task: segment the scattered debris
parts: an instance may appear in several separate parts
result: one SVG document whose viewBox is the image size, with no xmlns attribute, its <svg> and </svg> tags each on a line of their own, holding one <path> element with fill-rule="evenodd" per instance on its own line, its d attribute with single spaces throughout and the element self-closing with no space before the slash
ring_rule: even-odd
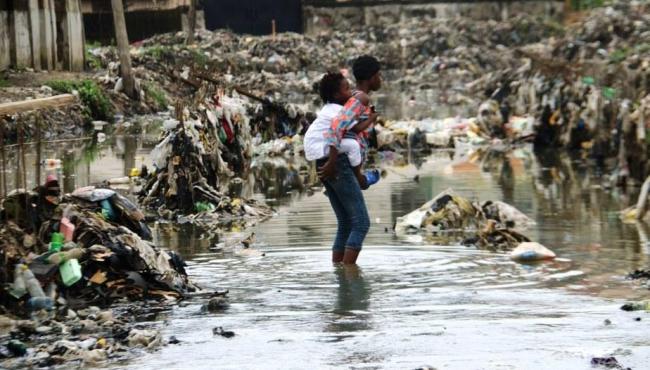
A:
<svg viewBox="0 0 650 370">
<path fill-rule="evenodd" d="M 621 365 L 615 357 L 594 357 L 591 361 L 591 365 L 594 366 L 598 366 L 607 368 L 611 369 L 630 370 L 630 368 L 626 368 Z"/>
<path fill-rule="evenodd" d="M 235 336 L 235 333 L 232 331 L 226 331 L 221 327 L 217 327 L 213 329 L 213 335 L 218 335 L 222 336 L 226 338 L 231 338 Z"/>
</svg>

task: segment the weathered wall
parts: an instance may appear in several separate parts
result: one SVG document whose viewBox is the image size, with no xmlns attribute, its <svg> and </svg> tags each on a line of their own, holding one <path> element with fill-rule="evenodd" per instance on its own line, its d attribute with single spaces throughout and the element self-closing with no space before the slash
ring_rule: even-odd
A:
<svg viewBox="0 0 650 370">
<path fill-rule="evenodd" d="M 530 0 L 528 1 L 492 1 L 470 2 L 439 2 L 431 1 L 430 3 L 406 4 L 344 6 L 340 3 L 335 6 L 305 6 L 303 11 L 304 15 L 304 29 L 306 34 L 313 34 L 334 28 L 339 29 L 344 29 L 350 24 L 374 25 L 389 24 L 411 17 L 450 18 L 460 16 L 483 20 L 488 19 L 505 19 L 514 14 L 523 13 L 542 15 L 550 17 L 555 17 L 561 15 L 563 8 L 563 2 L 550 0 Z"/>
<path fill-rule="evenodd" d="M 0 4 L 0 70 L 11 68 L 32 68 L 36 70 L 63 68 L 74 71 L 81 71 L 84 67 L 84 34 L 79 0 L 3 0 Z"/>
</svg>

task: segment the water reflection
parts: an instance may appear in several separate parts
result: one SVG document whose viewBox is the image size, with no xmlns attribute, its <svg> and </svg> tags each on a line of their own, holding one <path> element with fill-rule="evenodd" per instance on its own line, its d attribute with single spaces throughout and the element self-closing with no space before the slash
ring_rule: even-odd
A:
<svg viewBox="0 0 650 370">
<path fill-rule="evenodd" d="M 369 308 L 371 295 L 370 287 L 364 278 L 362 270 L 359 266 L 355 265 L 348 266 L 340 265 L 335 266 L 334 271 L 338 285 L 336 300 L 334 304 L 332 321 L 328 325 L 325 330 L 329 332 L 342 333 L 366 330 L 371 328 Z"/>
<path fill-rule="evenodd" d="M 0 173 L 2 183 L 7 182 L 7 191 L 25 187 L 34 188 L 49 174 L 55 174 L 63 186 L 63 192 L 71 192 L 76 188 L 99 183 L 107 179 L 129 175 L 132 168 L 149 164 L 148 155 L 155 143 L 152 139 L 144 136 L 126 136 L 116 135 L 103 142 L 98 142 L 96 137 L 83 138 L 75 140 L 57 141 L 24 144 L 24 154 L 18 144 L 5 147 L 5 166 Z M 23 172 L 22 160 L 23 156 L 25 164 Z"/>
</svg>

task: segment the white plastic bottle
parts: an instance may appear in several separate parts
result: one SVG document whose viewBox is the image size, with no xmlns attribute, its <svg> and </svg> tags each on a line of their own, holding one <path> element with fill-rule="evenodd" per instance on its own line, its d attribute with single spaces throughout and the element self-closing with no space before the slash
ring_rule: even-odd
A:
<svg viewBox="0 0 650 370">
<path fill-rule="evenodd" d="M 26 294 L 26 288 L 23 271 L 23 266 L 25 265 L 20 264 L 16 264 L 14 274 L 14 282 L 10 294 L 17 299 L 21 298 L 22 296 Z"/>
<path fill-rule="evenodd" d="M 39 282 L 36 278 L 31 270 L 27 266 L 23 265 L 23 274 L 25 282 L 27 289 L 32 297 L 44 297 L 46 296 Z"/>
</svg>

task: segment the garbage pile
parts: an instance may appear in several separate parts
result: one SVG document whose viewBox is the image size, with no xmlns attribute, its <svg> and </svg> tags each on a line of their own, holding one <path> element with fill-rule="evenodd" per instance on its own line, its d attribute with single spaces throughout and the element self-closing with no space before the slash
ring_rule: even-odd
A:
<svg viewBox="0 0 650 370">
<path fill-rule="evenodd" d="M 90 187 L 78 189 L 71 194 L 65 196 L 60 204 L 56 204 L 56 180 L 50 180 L 41 192 L 15 191 L 4 200 L 0 230 L 2 236 L 2 283 L 13 283 L 11 290 L 3 292 L 11 305 L 52 309 L 57 303 L 72 307 L 85 307 L 90 304 L 107 305 L 116 299 L 125 298 L 133 299 L 152 298 L 176 299 L 195 288 L 188 280 L 183 261 L 175 252 L 158 250 L 151 240 L 151 232 L 144 222 L 144 214 L 128 199 L 112 190 Z M 41 285 L 49 292 L 46 296 Z M 30 288 L 29 281 L 35 284 Z"/>
<path fill-rule="evenodd" d="M 195 286 L 189 281 L 182 258 L 174 252 L 160 250 L 151 241 L 151 233 L 144 221 L 144 214 L 128 199 L 112 190 L 92 187 L 80 188 L 62 198 L 58 181 L 50 174 L 45 184 L 30 191 L 20 189 L 12 192 L 3 200 L 0 217 L 0 310 L 5 316 L 0 316 L 0 357 L 8 359 L 1 366 L 54 366 L 70 361 L 79 361 L 87 365 L 100 363 L 143 342 L 133 338 L 152 337 L 144 342 L 151 344 L 157 336 L 160 344 L 160 335 L 155 331 L 141 331 L 131 327 L 133 317 L 114 316 L 111 309 L 99 309 L 120 302 L 139 301 L 146 299 L 164 302 L 175 301 L 196 290 Z"/>
<path fill-rule="evenodd" d="M 269 208 L 252 200 L 230 197 L 220 191 L 220 177 L 231 177 L 244 172 L 249 166 L 254 153 L 250 122 L 244 104 L 240 98 L 220 95 L 215 95 L 200 100 L 195 109 L 191 110 L 186 108 L 181 110 L 179 120 L 173 119 L 164 122 L 164 136 L 151 153 L 154 169 L 139 196 L 140 203 L 148 209 L 156 210 L 159 216 L 165 219 L 176 219 L 180 216 L 194 215 L 189 221 L 200 219 L 216 223 L 222 223 L 236 221 L 255 222 L 270 216 L 272 212 Z"/>
<path fill-rule="evenodd" d="M 517 114 L 532 114 L 535 118 L 535 144 L 540 147 L 566 147 L 572 149 L 588 149 L 601 164 L 606 157 L 618 156 L 616 175 L 620 184 L 630 177 L 640 181 L 648 174 L 647 161 L 646 129 L 643 123 L 647 111 L 650 88 L 650 46 L 647 42 L 650 30 L 649 4 L 641 2 L 617 1 L 609 6 L 592 10 L 574 25 L 568 27 L 564 37 L 550 38 L 540 43 L 523 46 L 512 51 L 522 62 L 515 66 L 501 68 L 488 73 L 466 86 L 471 90 L 491 96 Z"/>
<path fill-rule="evenodd" d="M 425 146 L 437 148 L 448 148 L 466 145 L 477 146 L 492 144 L 496 138 L 503 143 L 517 144 L 531 140 L 534 136 L 534 118 L 529 116 L 512 116 L 504 117 L 495 101 L 489 100 L 480 105 L 478 115 L 470 118 L 452 117 L 441 119 L 428 119 L 417 121 L 388 121 L 375 126 L 378 148 L 388 150 L 397 150 Z"/>
<path fill-rule="evenodd" d="M 517 209 L 503 202 L 497 201 L 473 202 L 455 193 L 452 189 L 447 189 L 419 208 L 404 216 L 398 217 L 394 228 L 396 235 L 401 236 L 417 233 L 423 233 L 434 236 L 443 235 L 454 237 L 464 245 L 474 245 L 482 249 L 497 251 L 511 251 L 523 243 L 530 242 L 530 239 L 519 232 L 536 223 L 534 221 Z"/>
<path fill-rule="evenodd" d="M 482 21 L 466 18 L 445 19 L 422 17 L 414 15 L 396 22 L 365 26 L 359 23 L 310 36 L 291 33 L 284 33 L 273 36 L 238 35 L 226 30 L 197 31 L 195 44 L 186 46 L 184 33 L 158 35 L 133 45 L 131 51 L 136 74 L 143 81 L 159 85 L 172 96 L 181 97 L 198 86 L 197 81 L 206 75 L 227 87 L 239 86 L 260 95 L 274 95 L 277 100 L 297 101 L 314 92 L 314 84 L 324 71 L 349 68 L 353 59 L 362 54 L 372 54 L 381 60 L 386 71 L 400 71 L 396 75 L 406 90 L 438 83 L 441 77 L 436 75 L 440 71 L 452 71 L 449 82 L 463 75 L 468 82 L 485 71 L 496 70 L 504 65 L 499 62 L 508 60 L 500 49 L 536 42 L 561 31 L 557 24 L 551 21 L 525 14 L 515 16 L 505 22 Z M 120 60 L 114 47 L 91 49 L 99 67 L 115 71 Z"/>
</svg>

